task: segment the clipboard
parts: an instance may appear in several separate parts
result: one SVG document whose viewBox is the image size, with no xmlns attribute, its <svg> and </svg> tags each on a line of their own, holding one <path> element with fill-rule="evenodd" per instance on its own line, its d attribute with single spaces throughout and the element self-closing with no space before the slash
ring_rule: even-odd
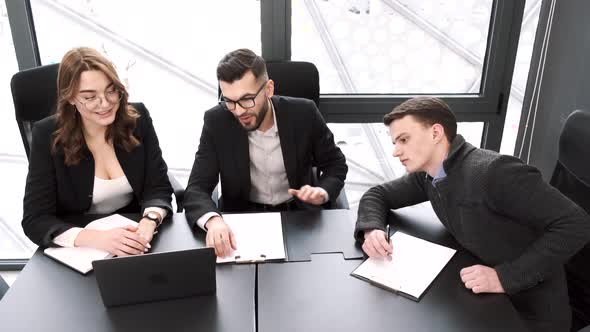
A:
<svg viewBox="0 0 590 332">
<path fill-rule="evenodd" d="M 225 258 L 217 257 L 217 264 L 232 263 L 242 264 L 259 263 L 263 263 L 269 261 L 282 261 L 287 260 L 287 249 L 284 239 L 284 228 L 282 224 L 280 213 L 246 213 L 242 214 L 223 214 L 224 220 L 233 231 L 237 244 L 238 249 Z"/>
<path fill-rule="evenodd" d="M 403 291 L 403 286 L 398 286 L 398 288 L 389 287 L 387 282 L 380 281 L 376 276 L 372 276 L 366 277 L 359 274 L 355 274 L 354 271 L 349 275 L 364 281 L 372 285 L 391 292 L 416 302 L 419 302 L 420 297 L 416 297 Z"/>
<path fill-rule="evenodd" d="M 358 278 L 371 284 L 418 302 L 422 296 L 456 252 L 456 250 L 414 237 L 401 232 L 397 232 L 390 237 L 393 247 L 392 261 L 385 258 L 368 258 L 352 272 L 351 276 Z"/>
</svg>

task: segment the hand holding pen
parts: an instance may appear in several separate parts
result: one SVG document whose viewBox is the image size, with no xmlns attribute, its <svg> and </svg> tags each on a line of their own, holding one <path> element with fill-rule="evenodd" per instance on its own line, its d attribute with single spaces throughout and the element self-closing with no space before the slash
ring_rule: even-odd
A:
<svg viewBox="0 0 590 332">
<path fill-rule="evenodd" d="M 369 230 L 365 232 L 364 237 L 365 240 L 362 246 L 363 251 L 370 257 L 386 257 L 391 260 L 391 255 L 393 251 L 392 245 L 390 241 L 390 226 L 386 224 L 385 231 L 378 229 Z"/>
</svg>

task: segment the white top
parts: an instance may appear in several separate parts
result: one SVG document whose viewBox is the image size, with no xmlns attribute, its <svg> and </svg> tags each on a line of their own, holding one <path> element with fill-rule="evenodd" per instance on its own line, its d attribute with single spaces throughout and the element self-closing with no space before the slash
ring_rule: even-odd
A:
<svg viewBox="0 0 590 332">
<path fill-rule="evenodd" d="M 90 214 L 108 214 L 118 210 L 128 205 L 133 199 L 133 190 L 125 175 L 118 178 L 106 180 L 95 176 L 94 181 L 94 186 L 92 199 L 92 203 L 88 212 Z"/>
<path fill-rule="evenodd" d="M 258 130 L 248 132 L 249 147 L 250 167 L 251 189 L 249 195 L 250 201 L 258 203 L 274 205 L 280 204 L 290 199 L 291 195 L 288 192 L 289 186 L 278 132 L 276 116 L 273 108 L 273 114 L 274 122 L 272 127 L 265 132 Z"/>
<path fill-rule="evenodd" d="M 87 213 L 92 214 L 110 214 L 128 205 L 133 199 L 133 190 L 128 181 L 127 177 L 124 175 L 118 178 L 108 180 L 94 177 L 94 185 L 91 205 Z M 74 247 L 75 240 L 83 228 L 77 227 L 73 227 L 52 239 L 54 243 L 63 247 Z M 158 212 L 165 219 L 167 210 L 156 207 L 146 208 L 144 212 L 151 211 Z"/>
</svg>

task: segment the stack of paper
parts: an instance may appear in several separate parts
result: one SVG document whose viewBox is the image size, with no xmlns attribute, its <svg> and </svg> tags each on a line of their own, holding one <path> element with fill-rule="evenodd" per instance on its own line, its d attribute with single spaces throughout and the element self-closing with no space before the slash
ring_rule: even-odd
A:
<svg viewBox="0 0 590 332">
<path fill-rule="evenodd" d="M 237 250 L 233 251 L 229 256 L 223 258 L 217 257 L 217 263 L 236 262 L 255 262 L 271 260 L 280 260 L 286 258 L 286 254 L 280 213 L 248 213 L 246 214 L 226 214 L 222 216 L 224 220 L 233 232 L 237 243 Z"/>
</svg>

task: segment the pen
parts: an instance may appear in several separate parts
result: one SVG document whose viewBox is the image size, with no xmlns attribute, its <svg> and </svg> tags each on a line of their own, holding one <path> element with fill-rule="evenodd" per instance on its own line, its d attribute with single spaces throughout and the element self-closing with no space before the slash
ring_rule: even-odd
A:
<svg viewBox="0 0 590 332">
<path fill-rule="evenodd" d="M 385 230 L 385 234 L 386 240 L 391 246 L 391 239 L 390 230 L 390 226 L 391 225 L 387 224 Z M 392 253 L 390 252 L 389 251 L 388 256 L 391 257 Z"/>
</svg>

